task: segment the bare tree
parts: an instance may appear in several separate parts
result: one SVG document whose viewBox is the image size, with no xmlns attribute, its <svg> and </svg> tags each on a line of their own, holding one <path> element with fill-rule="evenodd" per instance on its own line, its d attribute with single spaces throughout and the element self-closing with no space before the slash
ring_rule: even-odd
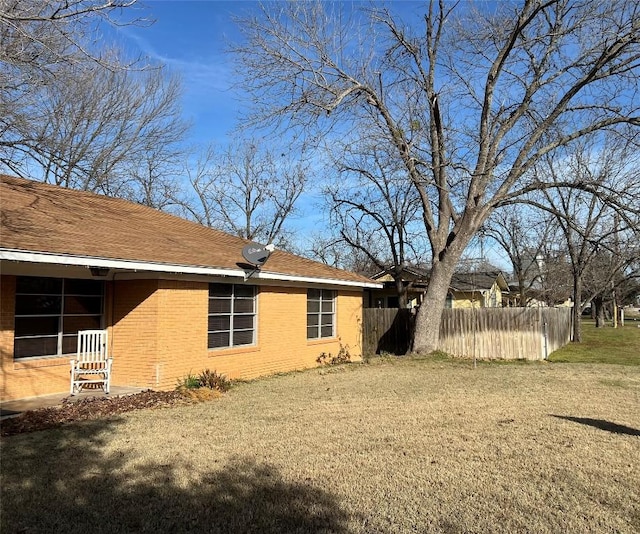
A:
<svg viewBox="0 0 640 534">
<path fill-rule="evenodd" d="M 114 61 L 112 54 L 102 55 L 102 46 L 95 46 L 101 41 L 100 22 L 118 26 L 130 24 L 143 25 L 151 22 L 142 16 L 135 16 L 135 5 L 138 0 L 0 0 L 0 62 L 17 69 L 12 72 L 18 75 L 11 84 L 14 88 L 16 84 L 25 81 L 19 73 L 30 72 L 32 84 L 35 72 L 41 80 L 56 74 L 60 64 L 70 64 L 99 63 L 110 68 L 121 68 L 126 65 Z M 3 84 L 8 80 L 3 78 Z"/>
<path fill-rule="evenodd" d="M 544 211 L 518 204 L 500 208 L 494 211 L 480 230 L 484 235 L 497 243 L 506 254 L 512 267 L 512 274 L 518 288 L 518 302 L 520 306 L 525 306 L 533 299 L 539 300 L 544 295 L 543 286 L 545 275 L 545 263 L 549 263 L 550 253 L 547 249 L 548 243 L 553 237 L 553 233 L 558 228 L 554 225 L 553 217 Z"/>
<path fill-rule="evenodd" d="M 451 5 L 435 0 L 429 2 L 422 17 L 406 21 L 383 6 L 355 12 L 352 3 L 300 2 L 264 6 L 261 16 L 240 21 L 247 45 L 235 48 L 243 71 L 249 74 L 243 84 L 254 104 L 248 123 L 291 132 L 307 140 L 332 134 L 343 137 L 369 130 L 384 140 L 420 197 L 424 231 L 431 245 L 432 261 L 431 279 L 417 321 L 413 350 L 426 353 L 437 348 L 441 314 L 454 268 L 470 240 L 495 208 L 546 186 L 529 172 L 539 159 L 589 133 L 607 128 L 620 131 L 640 126 L 637 82 L 640 66 L 640 5 L 638 0 L 612 0 L 604 4 L 598 0 L 527 0 L 521 3 L 501 2 L 491 7 L 463 2 Z"/>
<path fill-rule="evenodd" d="M 307 240 L 306 253 L 312 258 L 337 268 L 349 270 L 367 276 L 372 276 L 380 271 L 379 266 L 372 262 L 369 256 L 360 250 L 351 247 L 339 236 L 329 236 L 324 232 L 316 232 L 311 234 Z"/>
<path fill-rule="evenodd" d="M 573 280 L 571 267 L 571 263 L 565 248 L 560 242 L 556 243 L 554 239 L 553 241 L 547 241 L 543 247 L 541 257 L 540 300 L 548 306 L 562 305 L 573 299 Z"/>
<path fill-rule="evenodd" d="M 192 169 L 186 170 L 196 198 L 195 202 L 186 201 L 183 208 L 200 223 L 223 230 L 248 239 L 266 243 L 276 242 L 279 247 L 287 249 L 290 245 L 285 222 L 295 214 L 295 204 L 304 190 L 308 176 L 308 168 L 302 160 L 294 161 L 283 153 L 279 156 L 268 150 L 261 149 L 254 141 L 239 141 L 222 152 L 210 147 Z"/>
<path fill-rule="evenodd" d="M 94 191 L 127 198 L 159 208 L 166 208 L 178 193 L 178 184 L 174 176 L 176 160 L 182 158 L 179 147 L 187 129 L 178 104 L 181 93 L 180 80 L 166 76 L 163 70 L 137 58 L 127 60 L 121 51 L 105 45 L 101 38 L 104 25 L 144 24 L 149 22 L 136 15 L 136 0 L 36 0 L 29 2 L 14 0 L 0 0 L 0 166 L 16 174 L 64 186 Z"/>
<path fill-rule="evenodd" d="M 397 168 L 397 159 L 388 156 L 386 145 L 367 140 L 367 146 L 347 144 L 338 150 L 334 142 L 334 149 L 340 157 L 334 161 L 333 166 L 338 172 L 338 176 L 325 190 L 325 198 L 331 214 L 330 223 L 333 232 L 354 251 L 358 251 L 377 267 L 377 272 L 388 269 L 395 282 L 400 308 L 407 307 L 407 287 L 403 282 L 403 270 L 406 265 L 423 263 L 427 254 L 428 244 L 420 230 L 420 200 L 415 189 L 404 177 L 401 169 Z"/>
<path fill-rule="evenodd" d="M 167 77 L 158 69 L 143 72 L 122 70 L 110 71 L 97 64 L 91 69 L 79 71 L 61 66 L 55 83 L 38 88 L 36 101 L 30 105 L 16 105 L 6 117 L 12 142 L 11 149 L 0 155 L 0 162 L 14 173 L 28 177 L 36 176 L 49 183 L 138 200 L 148 199 L 150 194 L 141 191 L 153 185 L 158 190 L 167 185 L 160 183 L 175 171 L 173 164 L 179 153 L 179 145 L 188 128 L 181 116 L 179 101 L 181 90 L 179 80 Z M 147 169 L 145 181 L 140 181 L 140 170 L 144 162 L 152 164 L 154 169 Z"/>
<path fill-rule="evenodd" d="M 562 240 L 562 247 L 567 251 L 573 284 L 574 341 L 581 342 L 581 312 L 589 301 L 602 295 L 623 278 L 622 274 L 637 258 L 640 253 L 638 238 L 640 234 L 640 174 L 640 160 L 634 146 L 611 136 L 594 136 L 583 138 L 572 146 L 572 151 L 564 151 L 560 154 L 548 154 L 537 163 L 536 174 L 543 175 L 544 181 L 565 184 L 568 178 L 583 187 L 562 187 L 545 189 L 541 192 L 546 203 L 539 203 L 533 200 L 531 204 L 554 215 Z M 589 292 L 585 293 L 585 280 L 590 279 Z"/>
<path fill-rule="evenodd" d="M 113 49 L 104 45 L 100 24 L 122 25 L 129 24 L 146 24 L 145 18 L 133 16 L 136 0 L 0 0 L 0 152 L 6 152 L 16 142 L 26 141 L 15 134 L 28 130 L 27 114 L 21 115 L 15 113 L 16 109 L 27 109 L 39 101 L 41 88 L 60 83 L 61 71 L 68 71 L 63 77 L 67 79 L 70 68 L 77 72 L 88 69 L 94 71 L 99 66 L 111 70 L 145 68 L 141 58 L 126 59 L 122 53 L 115 54 Z M 15 124 L 22 120 L 24 124 Z"/>
</svg>

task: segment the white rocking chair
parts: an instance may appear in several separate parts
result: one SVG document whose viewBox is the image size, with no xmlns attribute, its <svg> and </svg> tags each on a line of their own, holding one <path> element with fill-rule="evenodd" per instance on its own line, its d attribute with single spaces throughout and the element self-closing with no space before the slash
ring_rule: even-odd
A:
<svg viewBox="0 0 640 534">
<path fill-rule="evenodd" d="M 78 332 L 77 349 L 76 358 L 70 361 L 71 367 L 71 381 L 70 394 L 74 395 L 82 390 L 83 386 L 89 384 L 101 384 L 105 393 L 108 394 L 110 389 L 111 368 L 113 359 L 107 356 L 107 330 L 85 330 Z"/>
</svg>

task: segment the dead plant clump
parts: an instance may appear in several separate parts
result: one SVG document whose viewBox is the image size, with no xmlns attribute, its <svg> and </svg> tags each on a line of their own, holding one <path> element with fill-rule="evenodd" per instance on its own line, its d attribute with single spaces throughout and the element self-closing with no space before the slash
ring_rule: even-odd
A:
<svg viewBox="0 0 640 534">
<path fill-rule="evenodd" d="M 166 391 L 155 391 L 149 390 L 134 394 L 114 397 L 90 397 L 75 401 L 64 399 L 63 404 L 58 406 L 27 411 L 17 416 L 3 420 L 0 426 L 1 436 L 10 436 L 15 434 L 55 428 L 72 422 L 109 417 L 135 410 L 166 407 L 189 404 L 195 402 L 200 402 L 219 396 L 218 392 L 204 390 Z"/>
</svg>

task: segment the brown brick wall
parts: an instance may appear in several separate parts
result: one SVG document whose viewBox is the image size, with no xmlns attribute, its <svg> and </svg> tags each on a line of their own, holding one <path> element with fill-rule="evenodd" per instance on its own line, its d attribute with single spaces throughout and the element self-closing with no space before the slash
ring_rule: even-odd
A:
<svg viewBox="0 0 640 534">
<path fill-rule="evenodd" d="M 158 358 L 158 321 L 159 307 L 158 280 L 134 280 L 116 281 L 112 282 L 113 296 L 109 291 L 106 322 L 113 325 L 110 331 L 110 353 L 114 360 L 112 371 L 112 384 L 145 387 L 153 387 L 155 383 L 156 365 Z"/>
<path fill-rule="evenodd" d="M 158 343 L 158 359 L 154 387 L 158 389 L 174 389 L 179 379 L 190 373 L 198 373 L 206 368 L 207 341 L 208 283 L 172 281 L 161 281 L 160 289 L 158 294 L 159 308 L 157 337 Z"/>
<path fill-rule="evenodd" d="M 258 342 L 256 347 L 248 348 L 213 350 L 209 351 L 209 368 L 225 374 L 231 378 L 242 378 L 247 379 L 269 374 L 313 367 L 317 365 L 316 358 L 323 352 L 337 354 L 341 343 L 348 346 L 354 360 L 361 357 L 360 336 L 362 296 L 360 292 L 341 293 L 336 304 L 338 337 L 325 340 L 314 340 L 310 341 L 306 339 L 306 326 L 307 292 L 305 288 L 276 288 L 266 287 L 261 289 L 258 298 Z"/>
<path fill-rule="evenodd" d="M 317 366 L 316 359 L 322 352 L 337 354 L 341 344 L 348 345 L 351 354 L 356 360 L 361 354 L 360 339 L 362 294 L 358 291 L 340 292 L 336 303 L 337 323 L 337 338 L 310 341 L 306 339 L 306 288 L 262 287 L 258 293 L 257 345 L 251 347 L 211 350 L 207 348 L 208 283 L 161 280 L 130 280 L 107 283 L 105 321 L 109 326 L 110 352 L 114 359 L 112 385 L 134 386 L 156 389 L 174 389 L 178 380 L 190 373 L 196 374 L 207 368 L 234 378 L 249 378 Z M 3 400 L 66 391 L 69 383 L 68 357 L 35 359 L 24 363 L 13 363 L 13 323 L 15 278 L 2 277 L 2 331 L 1 335 Z"/>
</svg>

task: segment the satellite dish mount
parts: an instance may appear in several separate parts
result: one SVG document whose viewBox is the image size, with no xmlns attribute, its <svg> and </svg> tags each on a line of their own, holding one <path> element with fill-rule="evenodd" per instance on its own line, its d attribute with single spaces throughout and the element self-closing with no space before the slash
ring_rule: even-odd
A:
<svg viewBox="0 0 640 534">
<path fill-rule="evenodd" d="M 274 244 L 263 245 L 252 242 L 243 247 L 242 254 L 244 258 L 253 268 L 253 270 L 245 274 L 245 280 L 248 279 L 261 269 L 261 268 L 266 262 L 275 248 Z"/>
</svg>

